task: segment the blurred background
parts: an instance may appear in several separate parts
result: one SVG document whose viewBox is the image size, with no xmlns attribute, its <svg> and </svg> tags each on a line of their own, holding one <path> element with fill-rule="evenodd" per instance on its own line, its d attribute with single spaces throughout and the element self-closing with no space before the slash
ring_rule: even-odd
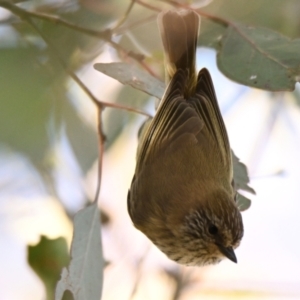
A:
<svg viewBox="0 0 300 300">
<path fill-rule="evenodd" d="M 97 108 L 81 87 L 71 78 L 74 73 L 97 99 L 143 110 L 153 115 L 155 111 L 155 98 L 104 75 L 94 69 L 93 64 L 123 61 L 141 66 L 141 60 L 132 53 L 139 53 L 145 57 L 142 63 L 160 79 L 164 78 L 162 46 L 159 37 L 154 8 L 167 9 L 173 7 L 165 1 L 145 1 L 147 8 L 137 0 L 128 16 L 123 19 L 131 2 L 122 0 L 77 1 L 71 0 L 22 1 L 7 8 L 0 0 L 0 256 L 0 300 L 33 300 L 46 299 L 46 289 L 41 279 L 27 263 L 28 245 L 37 245 L 42 235 L 52 239 L 64 236 L 69 247 L 72 237 L 72 220 L 76 212 L 87 205 L 94 198 L 97 179 Z M 107 107 L 103 113 L 102 128 L 106 138 L 99 205 L 102 213 L 102 236 L 104 257 L 107 263 L 104 272 L 103 299 L 182 299 L 300 299 L 300 159 L 300 90 L 298 85 L 295 92 L 269 92 L 246 87 L 229 80 L 217 70 L 215 41 L 210 39 L 210 32 L 215 29 L 213 22 L 203 18 L 197 57 L 197 68 L 207 67 L 211 72 L 233 151 L 247 166 L 253 187 L 258 195 L 247 195 L 252 201 L 251 207 L 243 213 L 245 236 L 237 251 L 238 265 L 226 260 L 216 266 L 197 268 L 179 266 L 169 260 L 149 242 L 147 238 L 133 227 L 127 212 L 127 193 L 134 172 L 138 130 L 146 118 L 136 113 Z M 180 1 L 231 21 L 270 28 L 292 39 L 300 38 L 300 2 L 296 0 L 240 0 Z M 16 7 L 39 14 L 51 14 L 78 26 L 72 29 L 41 17 L 31 16 L 37 30 L 32 27 L 26 19 L 20 20 Z M 101 38 L 87 34 L 82 28 L 103 32 Z M 106 30 L 113 28 L 112 42 L 107 42 Z"/>
</svg>

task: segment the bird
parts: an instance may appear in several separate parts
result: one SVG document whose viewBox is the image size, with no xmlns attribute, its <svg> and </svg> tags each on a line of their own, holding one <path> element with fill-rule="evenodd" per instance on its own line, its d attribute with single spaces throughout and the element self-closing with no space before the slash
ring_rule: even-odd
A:
<svg viewBox="0 0 300 300">
<path fill-rule="evenodd" d="M 166 75 L 168 84 L 154 117 L 143 130 L 138 146 L 135 171 L 127 197 L 127 206 L 129 215 L 135 227 L 142 232 L 170 259 L 180 264 L 190 266 L 201 266 L 215 264 L 226 258 L 237 264 L 237 259 L 234 251 L 239 245 L 244 233 L 242 217 L 237 205 L 234 184 L 231 150 L 227 133 L 217 100 L 212 79 L 208 70 L 204 68 L 196 73 L 196 52 L 200 17 L 193 9 L 173 10 L 159 13 L 158 22 L 164 50 Z"/>
</svg>

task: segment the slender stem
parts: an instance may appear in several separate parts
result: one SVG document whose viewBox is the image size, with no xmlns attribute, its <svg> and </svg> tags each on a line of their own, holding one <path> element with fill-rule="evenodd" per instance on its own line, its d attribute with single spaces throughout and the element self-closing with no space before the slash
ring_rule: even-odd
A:
<svg viewBox="0 0 300 300">
<path fill-rule="evenodd" d="M 152 21 L 156 20 L 157 16 L 157 14 L 153 14 L 149 16 L 140 20 L 133 22 L 132 23 L 127 25 L 128 26 L 123 26 L 114 30 L 114 34 L 121 35 L 119 34 L 124 34 L 126 31 L 134 29 L 134 28 Z"/>
<path fill-rule="evenodd" d="M 210 19 L 215 22 L 225 26 L 234 25 L 229 21 L 227 20 L 222 18 L 205 12 L 201 9 L 194 9 L 188 5 L 187 4 L 183 4 L 173 0 L 161 0 L 159 1 L 164 2 L 176 7 L 179 7 L 193 10 L 203 17 Z"/>
<path fill-rule="evenodd" d="M 99 101 L 103 107 L 109 107 L 118 109 L 127 111 L 136 113 L 142 115 L 152 118 L 152 115 L 145 112 L 141 110 L 134 108 L 125 106 L 118 104 L 112 103 L 101 101 L 101 102 Z"/>
<path fill-rule="evenodd" d="M 98 131 L 98 177 L 96 191 L 94 201 L 96 203 L 98 201 L 100 193 L 102 176 L 102 169 L 103 161 L 104 147 L 105 137 L 102 130 L 102 113 L 103 109 L 100 107 L 98 107 L 98 127 L 97 125 Z"/>
<path fill-rule="evenodd" d="M 198 9 L 195 11 L 201 16 L 211 20 L 217 23 L 219 23 L 219 24 L 227 27 L 227 26 L 231 25 L 234 26 L 232 25 L 234 24 L 229 21 L 220 17 L 212 15 L 203 11 L 204 10 Z"/>
<path fill-rule="evenodd" d="M 140 4 L 140 5 L 145 7 L 149 9 L 154 11 L 159 12 L 161 11 L 161 9 L 151 5 L 140 0 L 136 0 L 136 3 Z"/>
<path fill-rule="evenodd" d="M 118 51 L 123 53 L 127 56 L 135 60 L 145 69 L 149 72 L 149 67 L 145 67 L 144 59 L 144 55 L 130 51 L 128 51 L 121 46 L 121 45 L 117 43 L 112 40 L 113 31 L 111 29 L 107 29 L 103 31 L 99 31 L 82 27 L 82 26 L 77 25 L 64 20 L 56 16 L 51 15 L 47 14 L 34 12 L 25 10 L 21 8 L 6 0 L 0 0 L 0 6 L 7 9 L 22 19 L 26 19 L 28 22 L 28 17 L 40 19 L 46 21 L 72 29 L 82 33 L 102 39 L 109 43 L 112 47 Z M 151 75 L 155 74 L 151 71 L 150 71 Z"/>
<path fill-rule="evenodd" d="M 89 97 L 97 107 L 103 108 L 106 107 L 110 107 L 123 110 L 140 114 L 151 117 L 148 113 L 131 107 L 123 106 L 118 104 L 110 103 L 98 100 L 83 82 L 79 78 L 72 70 L 70 70 L 64 61 L 61 57 L 56 48 L 53 44 L 36 25 L 31 19 L 32 13 L 23 10 L 16 6 L 10 4 L 9 2 L 8 9 L 13 8 L 11 11 L 17 14 L 21 18 L 27 21 L 38 33 L 48 45 L 51 49 L 60 63 L 68 74 L 80 87 Z M 0 1 L 0 6 L 4 7 L 3 3 L 7 3 L 7 1 Z"/>
<path fill-rule="evenodd" d="M 99 31 L 82 27 L 62 19 L 56 16 L 43 13 L 39 13 L 31 11 L 25 10 L 10 2 L 6 0 L 0 0 L 0 6 L 9 10 L 13 13 L 17 15 L 21 18 L 28 17 L 36 18 L 42 20 L 47 21 L 54 24 L 61 25 L 68 28 L 75 30 L 82 33 L 103 39 L 108 42 L 110 42 L 112 33 L 109 29 L 103 31 Z"/>
<path fill-rule="evenodd" d="M 114 33 L 115 31 L 115 30 L 119 28 L 120 26 L 124 24 L 124 23 L 128 17 L 135 3 L 135 0 L 131 0 L 131 1 L 124 15 L 119 21 L 115 27 L 113 29 Z"/>
<path fill-rule="evenodd" d="M 36 25 L 31 19 L 30 17 L 26 16 L 26 21 L 35 29 L 48 45 L 56 56 L 59 61 L 66 71 L 77 84 L 85 91 L 92 101 L 96 104 L 98 111 L 98 151 L 99 151 L 98 155 L 99 159 L 98 164 L 98 178 L 97 185 L 94 202 L 97 202 L 99 197 L 101 185 L 102 172 L 102 168 L 104 148 L 105 137 L 102 130 L 102 112 L 105 106 L 109 106 L 111 107 L 125 109 L 131 111 L 137 112 L 136 109 L 119 106 L 116 104 L 105 103 L 98 100 L 85 85 L 74 72 L 69 69 L 64 61 L 61 57 L 56 48 L 52 43 L 43 33 Z M 143 113 L 147 115 L 149 114 Z"/>
</svg>

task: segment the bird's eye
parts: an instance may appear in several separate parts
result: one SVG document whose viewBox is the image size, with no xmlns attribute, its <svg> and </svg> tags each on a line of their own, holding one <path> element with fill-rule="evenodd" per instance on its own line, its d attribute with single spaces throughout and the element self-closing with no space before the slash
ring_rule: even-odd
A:
<svg viewBox="0 0 300 300">
<path fill-rule="evenodd" d="M 209 233 L 212 235 L 216 235 L 218 232 L 218 227 L 217 227 L 214 225 L 210 225 L 208 229 Z"/>
</svg>

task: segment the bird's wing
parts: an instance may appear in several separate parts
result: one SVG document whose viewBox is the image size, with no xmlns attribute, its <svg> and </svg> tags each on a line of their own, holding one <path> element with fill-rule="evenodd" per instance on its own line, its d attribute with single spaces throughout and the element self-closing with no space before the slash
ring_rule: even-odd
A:
<svg viewBox="0 0 300 300">
<path fill-rule="evenodd" d="M 203 129 L 203 122 L 199 117 L 195 109 L 183 98 L 184 88 L 188 76 L 187 71 L 178 70 L 173 77 L 168 86 L 159 106 L 156 114 L 151 123 L 145 131 L 143 137 L 141 137 L 140 145 L 137 157 L 137 170 L 139 170 L 139 166 L 146 163 L 149 163 L 164 151 L 167 151 L 168 147 L 171 147 L 172 143 L 184 135 L 188 137 L 195 136 Z"/>
<path fill-rule="evenodd" d="M 222 116 L 220 112 L 213 85 L 210 75 L 207 69 L 203 69 L 199 72 L 195 95 L 187 100 L 183 97 L 184 90 L 184 86 L 188 77 L 187 71 L 179 70 L 176 72 L 169 85 L 161 102 L 157 112 L 151 123 L 145 132 L 142 138 L 137 157 L 137 171 L 142 164 L 152 162 L 160 153 L 168 151 L 173 144 L 177 146 L 180 144 L 175 142 L 180 140 L 181 144 L 191 140 L 192 138 L 201 145 L 208 143 L 214 142 L 214 152 L 217 150 L 222 158 L 224 167 L 228 168 L 228 171 L 232 174 L 231 152 L 228 137 Z"/>
<path fill-rule="evenodd" d="M 213 83 L 210 74 L 208 70 L 204 68 L 199 72 L 195 94 L 195 96 L 190 98 L 188 101 L 195 109 L 197 113 L 205 123 L 205 126 L 217 144 L 224 162 L 226 166 L 232 169 L 231 164 L 231 153 L 229 141 L 227 133 L 225 126 L 219 107 L 215 93 Z"/>
</svg>

